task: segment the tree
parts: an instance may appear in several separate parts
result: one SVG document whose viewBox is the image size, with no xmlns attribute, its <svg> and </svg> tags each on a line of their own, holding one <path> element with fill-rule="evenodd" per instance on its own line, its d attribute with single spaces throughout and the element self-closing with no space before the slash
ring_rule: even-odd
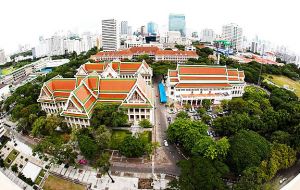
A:
<svg viewBox="0 0 300 190">
<path fill-rule="evenodd" d="M 203 114 L 201 117 L 201 121 L 202 121 L 206 124 L 207 124 L 211 121 L 211 117 L 207 114 Z"/>
<path fill-rule="evenodd" d="M 271 136 L 271 142 L 281 143 L 283 144 L 290 145 L 291 137 L 291 135 L 287 132 L 278 130 L 278 131 L 273 132 Z"/>
<path fill-rule="evenodd" d="M 201 118 L 206 112 L 206 109 L 202 107 L 197 110 L 199 111 L 197 111 Z"/>
<path fill-rule="evenodd" d="M 187 112 L 183 111 L 181 111 L 177 113 L 176 118 L 180 118 L 185 119 L 190 118 Z"/>
<path fill-rule="evenodd" d="M 103 151 L 103 150 L 108 148 L 111 140 L 111 132 L 103 125 L 102 125 L 98 127 L 93 134 L 93 136 L 99 148 L 99 150 Z"/>
<path fill-rule="evenodd" d="M 176 48 L 181 51 L 184 51 L 185 50 L 185 46 L 183 45 L 176 44 L 175 47 Z"/>
<path fill-rule="evenodd" d="M 105 173 L 107 173 L 111 179 L 113 184 L 114 182 L 114 181 L 110 174 L 109 173 L 110 163 L 109 161 L 110 157 L 109 153 L 102 153 L 99 158 L 96 162 L 95 167 L 99 169 L 100 172 L 104 174 Z"/>
<path fill-rule="evenodd" d="M 109 105 L 101 104 L 97 104 L 94 109 L 92 118 L 91 119 L 91 126 L 98 127 L 96 126 L 104 125 L 110 127 L 116 127 L 123 126 L 128 123 L 127 122 L 128 117 L 122 110 L 118 110 L 118 105 L 114 104 Z"/>
<path fill-rule="evenodd" d="M 141 139 L 141 138 L 133 136 L 126 136 L 124 140 L 120 149 L 121 154 L 125 155 L 127 157 L 138 157 L 142 156 L 145 152 L 145 145 Z"/>
<path fill-rule="evenodd" d="M 78 144 L 81 152 L 86 158 L 91 159 L 96 155 L 98 151 L 98 147 L 94 140 L 90 137 L 84 134 L 79 134 L 78 139 Z"/>
<path fill-rule="evenodd" d="M 143 120 L 139 121 L 139 126 L 141 126 L 143 128 L 151 128 L 152 126 L 151 122 L 150 121 L 146 119 L 141 119 Z"/>
<path fill-rule="evenodd" d="M 245 169 L 247 168 L 259 166 L 262 160 L 266 159 L 270 152 L 270 145 L 268 141 L 257 133 L 253 131 L 240 130 L 238 133 L 233 136 L 230 140 L 230 145 L 231 147 L 228 153 L 229 156 L 228 159 L 229 162 L 238 173 L 240 173 Z"/>
<path fill-rule="evenodd" d="M 33 136 L 37 136 L 42 133 L 42 129 L 43 129 L 46 123 L 46 120 L 44 116 L 41 116 L 43 117 L 39 117 L 38 120 L 37 118 L 33 124 L 31 133 L 32 133 Z"/>
<path fill-rule="evenodd" d="M 209 190 L 220 189 L 218 190 L 226 189 L 226 186 L 224 182 L 221 177 L 229 171 L 228 167 L 223 163 L 219 161 L 211 161 L 205 158 L 201 157 L 193 157 L 188 160 L 181 160 L 178 165 L 181 169 L 181 173 L 178 180 L 174 181 L 173 180 L 172 189 L 189 190 L 195 190 L 202 189 Z"/>
<path fill-rule="evenodd" d="M 18 172 L 18 165 L 17 164 L 13 164 L 15 165 L 11 166 L 11 170 L 16 173 Z"/>
<path fill-rule="evenodd" d="M 193 146 L 192 153 L 195 155 L 200 155 L 206 158 L 213 160 L 218 158 L 220 159 L 225 158 L 229 149 L 230 145 L 228 139 L 225 137 L 224 137 L 217 141 L 214 141 L 211 137 L 207 136 L 201 136 L 203 137 L 199 139 L 194 147 Z"/>
<path fill-rule="evenodd" d="M 202 101 L 202 105 L 207 111 L 209 109 L 212 104 L 211 100 L 207 99 L 203 99 Z"/>
</svg>

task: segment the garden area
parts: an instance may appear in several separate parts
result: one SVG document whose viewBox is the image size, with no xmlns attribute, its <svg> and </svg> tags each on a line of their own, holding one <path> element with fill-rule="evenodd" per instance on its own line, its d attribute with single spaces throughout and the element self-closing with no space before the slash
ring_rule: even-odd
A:
<svg viewBox="0 0 300 190">
<path fill-rule="evenodd" d="M 111 145 L 110 143 L 111 149 L 118 149 L 118 148 L 122 143 L 124 139 L 128 136 L 131 136 L 132 135 L 130 131 L 128 130 L 112 130 L 111 141 Z"/>
<path fill-rule="evenodd" d="M 50 175 L 46 180 L 44 185 L 43 188 L 45 190 L 85 190 L 86 188 L 85 186 L 78 184 L 76 184 L 70 181 L 56 177 L 57 176 Z"/>
<path fill-rule="evenodd" d="M 45 175 L 45 172 L 47 172 L 43 169 L 42 169 L 39 174 L 34 183 L 38 185 L 40 184 Z"/>
<path fill-rule="evenodd" d="M 1 74 L 3 75 L 7 75 L 11 73 L 15 70 L 13 66 L 12 66 L 5 68 L 1 69 Z"/>
<path fill-rule="evenodd" d="M 294 89 L 294 93 L 300 98 L 300 82 L 298 81 L 293 80 L 285 76 L 273 75 L 268 75 L 266 79 L 267 80 L 268 80 L 277 85 L 281 87 L 284 87 L 284 85 L 287 85 L 289 89 Z"/>
<path fill-rule="evenodd" d="M 19 152 L 17 150 L 13 149 L 4 161 L 5 166 L 8 168 L 16 158 L 18 156 Z"/>
</svg>

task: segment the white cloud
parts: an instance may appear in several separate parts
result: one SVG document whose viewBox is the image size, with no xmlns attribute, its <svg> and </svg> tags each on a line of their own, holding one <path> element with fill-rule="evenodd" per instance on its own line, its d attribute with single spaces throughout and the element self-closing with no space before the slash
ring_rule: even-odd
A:
<svg viewBox="0 0 300 190">
<path fill-rule="evenodd" d="M 34 0 L 11 0 L 1 2 L 0 19 L 1 17 L 0 46 L 10 51 L 16 50 L 18 44 L 22 44 L 27 43 L 34 44 L 40 35 L 47 36 L 52 35 L 55 31 L 64 30 L 77 29 L 80 31 L 91 30 L 92 32 L 100 30 L 101 19 L 114 17 L 120 20 L 127 20 L 134 28 L 145 24 L 149 21 L 157 22 L 160 26 L 167 25 L 169 13 L 182 13 L 186 15 L 187 27 L 199 31 L 203 28 L 213 28 L 219 33 L 223 24 L 234 22 L 243 27 L 245 35 L 251 37 L 256 34 L 265 39 L 280 44 L 287 45 L 296 51 L 300 53 L 300 47 L 298 44 L 300 41 L 300 28 L 297 20 L 298 16 L 297 11 L 300 6 L 296 0 L 275 0 L 271 1 L 257 0 L 246 1 L 236 0 L 212 0 L 208 1 L 192 0 L 133 0 L 129 1 L 119 0 L 111 0 L 107 1 L 95 0 L 78 0 L 74 1 L 62 0 L 44 0 L 40 1 Z"/>
</svg>

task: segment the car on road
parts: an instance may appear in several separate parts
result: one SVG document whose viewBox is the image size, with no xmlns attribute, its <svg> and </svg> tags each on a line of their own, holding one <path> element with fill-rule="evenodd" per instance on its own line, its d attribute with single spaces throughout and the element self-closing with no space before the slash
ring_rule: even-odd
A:
<svg viewBox="0 0 300 190">
<path fill-rule="evenodd" d="M 278 182 L 281 184 L 287 180 L 287 178 L 283 178 Z"/>
<path fill-rule="evenodd" d="M 164 140 L 164 146 L 168 147 L 168 143 L 167 140 Z"/>
</svg>

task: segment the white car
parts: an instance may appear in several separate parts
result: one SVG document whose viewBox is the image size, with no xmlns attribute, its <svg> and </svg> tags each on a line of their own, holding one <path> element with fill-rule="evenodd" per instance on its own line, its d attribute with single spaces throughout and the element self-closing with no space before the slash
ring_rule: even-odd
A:
<svg viewBox="0 0 300 190">
<path fill-rule="evenodd" d="M 167 140 L 164 140 L 164 146 L 168 147 L 168 143 Z"/>
<path fill-rule="evenodd" d="M 287 178 L 284 178 L 279 181 L 281 185 L 285 180 L 286 182 Z"/>
</svg>

